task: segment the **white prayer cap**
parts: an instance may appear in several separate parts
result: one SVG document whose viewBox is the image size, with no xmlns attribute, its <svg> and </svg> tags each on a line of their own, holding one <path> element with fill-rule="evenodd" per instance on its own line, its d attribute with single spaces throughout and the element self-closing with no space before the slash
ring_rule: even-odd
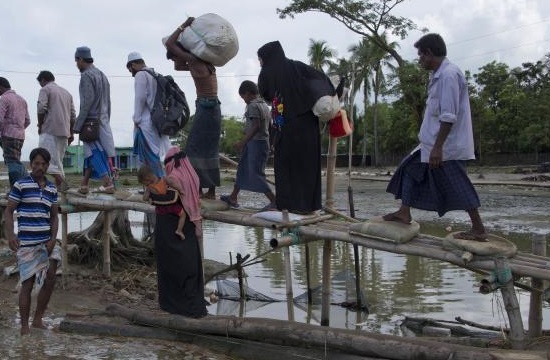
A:
<svg viewBox="0 0 550 360">
<path fill-rule="evenodd" d="M 137 52 L 132 52 L 130 54 L 129 52 L 127 63 L 137 60 L 143 60 L 143 57 Z"/>
</svg>

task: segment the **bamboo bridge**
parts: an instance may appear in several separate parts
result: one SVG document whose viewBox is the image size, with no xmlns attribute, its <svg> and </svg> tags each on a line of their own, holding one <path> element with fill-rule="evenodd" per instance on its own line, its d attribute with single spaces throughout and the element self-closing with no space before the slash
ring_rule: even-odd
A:
<svg viewBox="0 0 550 360">
<path fill-rule="evenodd" d="M 534 254 L 518 252 L 508 257 L 472 254 L 470 258 L 465 258 L 462 252 L 443 246 L 443 239 L 420 233 L 409 241 L 401 243 L 355 231 L 354 226 L 360 221 L 339 212 L 333 209 L 334 179 L 334 165 L 335 157 L 329 157 L 329 166 L 327 166 L 326 203 L 323 213 L 313 217 L 290 221 L 286 212 L 282 212 L 283 221 L 270 221 L 253 216 L 256 211 L 224 208 L 203 207 L 202 215 L 204 219 L 231 224 L 272 229 L 278 234 L 270 245 L 281 248 L 284 258 L 287 295 L 292 292 L 292 283 L 289 250 L 289 246 L 306 246 L 306 259 L 308 242 L 315 241 L 323 241 L 321 325 L 329 326 L 330 286 L 332 243 L 338 241 L 353 244 L 355 254 L 358 246 L 394 253 L 419 256 L 447 262 L 486 276 L 489 283 L 488 291 L 501 290 L 510 322 L 510 337 L 512 348 L 522 349 L 526 340 L 518 302 L 514 289 L 515 285 L 531 292 L 531 299 L 529 321 L 529 337 L 534 338 L 542 334 L 542 323 L 543 281 L 550 281 L 550 258 L 546 256 L 546 239 L 542 236 L 534 236 Z M 110 212 L 116 210 L 129 210 L 147 213 L 154 213 L 154 207 L 141 201 L 137 196 L 122 198 L 90 198 L 69 194 L 60 197 L 60 204 L 63 259 L 67 265 L 67 245 L 68 225 L 67 214 L 74 212 L 99 211 L 104 212 L 103 262 L 103 271 L 106 276 L 110 277 L 110 237 L 109 220 Z M 492 288 L 490 282 L 495 282 L 494 274 L 502 274 L 507 272 L 512 276 Z M 356 291 L 360 294 L 358 258 L 356 255 Z M 531 278 L 530 286 L 517 280 L 525 277 Z M 6 199 L 0 199 L 0 207 L 5 207 Z M 309 269 L 305 270 L 309 280 Z"/>
</svg>

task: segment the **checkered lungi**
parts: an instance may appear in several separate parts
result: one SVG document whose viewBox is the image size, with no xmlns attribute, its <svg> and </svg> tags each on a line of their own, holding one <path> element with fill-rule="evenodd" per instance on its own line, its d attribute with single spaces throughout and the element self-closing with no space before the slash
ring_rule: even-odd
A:
<svg viewBox="0 0 550 360">
<path fill-rule="evenodd" d="M 467 175 L 465 162 L 458 160 L 444 161 L 441 167 L 433 169 L 429 169 L 429 164 L 420 162 L 420 149 L 408 156 L 402 161 L 388 185 L 386 191 L 395 195 L 395 199 L 401 199 L 403 204 L 413 208 L 437 212 L 439 216 L 443 216 L 446 212 L 454 210 L 471 210 L 480 207 L 479 197 L 473 185 Z"/>
</svg>

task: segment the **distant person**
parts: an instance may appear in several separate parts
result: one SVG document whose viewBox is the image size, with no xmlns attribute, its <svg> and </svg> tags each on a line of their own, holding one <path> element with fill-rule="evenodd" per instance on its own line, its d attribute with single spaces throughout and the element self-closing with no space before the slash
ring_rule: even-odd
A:
<svg viewBox="0 0 550 360">
<path fill-rule="evenodd" d="M 80 102 L 80 110 L 73 129 L 75 133 L 79 133 L 86 119 L 99 119 L 100 126 L 99 131 L 99 140 L 91 142 L 83 142 L 84 154 L 84 169 L 80 187 L 78 191 L 82 194 L 87 194 L 89 190 L 89 182 L 90 178 L 102 180 L 103 184 L 98 190 L 107 193 L 115 193 L 115 188 L 111 178 L 114 170 L 114 159 L 116 155 L 113 136 L 110 124 L 111 107 L 110 94 L 110 86 L 107 78 L 98 68 L 94 66 L 90 48 L 83 46 L 76 49 L 75 57 L 76 67 L 82 72 L 79 86 Z"/>
<path fill-rule="evenodd" d="M 157 212 L 165 214 L 173 214 L 179 217 L 175 233 L 180 236 L 182 240 L 186 238 L 183 232 L 183 228 L 187 217 L 181 199 L 183 191 L 184 190 L 178 189 L 178 184 L 170 183 L 170 178 L 160 177 L 157 176 L 153 168 L 143 164 L 139 169 L 137 174 L 138 182 L 144 186 L 145 190 L 143 196 L 144 201 L 151 201 L 151 195 L 167 195 L 169 190 L 176 190 L 177 194 L 165 205 L 157 204 L 158 209 Z"/>
<path fill-rule="evenodd" d="M 279 41 L 273 41 L 262 46 L 257 52 L 261 67 L 258 82 L 259 93 L 262 98 L 271 103 L 276 114 L 274 121 L 277 130 L 274 139 L 274 166 L 277 209 L 297 213 L 308 214 L 321 209 L 321 146 L 319 120 L 312 111 L 313 106 L 320 97 L 326 95 L 335 95 L 335 90 L 329 78 L 323 73 L 304 63 L 286 58 L 284 51 Z"/>
<path fill-rule="evenodd" d="M 468 85 L 461 70 L 446 58 L 447 53 L 445 42 L 439 34 L 429 33 L 420 38 L 414 45 L 418 50 L 419 63 L 422 68 L 433 72 L 428 87 L 428 96 L 424 116 L 418 136 L 420 144 L 413 152 L 402 161 L 387 187 L 387 191 L 403 202 L 398 210 L 383 216 L 384 220 L 409 224 L 412 220 L 410 208 L 414 208 L 438 212 L 439 217 L 452 210 L 465 210 L 471 219 L 471 230 L 455 234 L 455 238 L 480 241 L 486 241 L 487 234 L 478 211 L 480 203 L 477 193 L 468 177 L 465 161 L 475 159 L 473 134 L 468 91 Z"/>
<path fill-rule="evenodd" d="M 202 232 L 199 192 L 199 180 L 197 175 L 183 151 L 178 146 L 170 148 L 164 161 L 166 171 L 169 176 L 173 176 L 179 187 L 185 195 L 182 199 L 183 205 L 187 215 L 183 230 L 186 241 L 182 241 L 180 236 L 175 233 L 179 217 L 171 213 L 165 213 L 162 204 L 173 197 L 176 190 L 169 189 L 166 195 L 150 194 L 153 205 L 156 205 L 156 214 L 154 239 L 158 284 L 158 299 L 160 308 L 167 312 L 194 318 L 199 318 L 207 315 L 206 302 L 204 298 L 204 284 L 201 252 L 198 238 Z"/>
<path fill-rule="evenodd" d="M 262 209 L 263 211 L 270 210 L 276 210 L 276 199 L 266 180 L 265 171 L 265 167 L 269 154 L 269 128 L 271 124 L 271 112 L 268 106 L 263 99 L 259 97 L 258 87 L 253 81 L 246 80 L 241 83 L 239 90 L 239 94 L 246 104 L 244 135 L 235 145 L 236 149 L 241 153 L 234 187 L 231 195 L 222 195 L 220 199 L 235 208 L 239 207 L 238 200 L 238 195 L 241 189 L 259 193 L 263 193 L 269 199 L 269 204 Z"/>
<path fill-rule="evenodd" d="M 197 58 L 179 44 L 177 40 L 180 34 L 193 22 L 194 18 L 190 17 L 166 39 L 165 44 L 167 51 L 167 58 L 174 62 L 174 69 L 178 71 L 189 71 L 195 84 L 197 98 L 195 103 L 196 107 L 192 128 L 187 139 L 185 151 L 200 179 L 201 197 L 208 199 L 216 199 L 216 186 L 220 187 L 219 154 L 219 145 L 221 130 L 221 110 L 217 92 L 218 90 L 216 71 L 214 66 Z M 202 188 L 208 188 L 207 193 L 202 193 Z"/>
<path fill-rule="evenodd" d="M 63 165 L 63 160 L 67 147 L 74 141 L 73 128 L 76 118 L 76 114 L 72 96 L 67 90 L 57 84 L 54 76 L 50 71 L 44 70 L 39 73 L 37 80 L 41 87 L 38 98 L 37 108 L 39 143 L 39 147 L 47 149 L 51 156 L 50 164 L 48 168 L 48 173 L 52 175 L 55 181 L 56 186 L 59 191 L 65 191 L 70 187 L 65 179 L 65 175 Z"/>
<path fill-rule="evenodd" d="M 133 52 L 128 55 L 126 67 L 135 79 L 134 84 L 134 111 L 133 115 L 134 129 L 134 153 L 142 164 L 149 166 L 154 172 L 157 177 L 162 178 L 164 174 L 161 160 L 171 145 L 168 135 L 160 135 L 154 126 L 151 119 L 151 112 L 154 105 L 157 88 L 157 81 L 148 71 L 154 72 L 153 68 L 147 67 L 141 55 L 137 52 Z"/>
<path fill-rule="evenodd" d="M 8 240 L 10 249 L 16 253 L 17 261 L 20 277 L 19 308 L 21 320 L 21 335 L 30 334 L 29 321 L 31 302 L 31 294 L 34 287 L 39 290 L 37 297 L 37 303 L 32 323 L 33 328 L 46 329 L 42 319 L 54 289 L 57 266 L 61 262 L 60 247 L 56 245 L 56 241 L 58 229 L 58 196 L 56 186 L 45 177 L 50 159 L 50 153 L 45 148 L 34 148 L 30 154 L 30 160 L 31 174 L 16 181 L 9 194 L 4 216 L 5 221 L 4 228 L 5 235 Z M 14 233 L 14 212 L 17 214 L 18 233 Z"/>
<path fill-rule="evenodd" d="M 8 80 L 4 77 L 0 77 L 0 131 L 1 141 L 0 145 L 3 151 L 4 162 L 8 169 L 8 174 L 10 187 L 20 178 L 27 175 L 27 171 L 21 161 L 21 151 L 25 138 L 25 129 L 31 124 L 26 101 L 12 89 Z"/>
</svg>

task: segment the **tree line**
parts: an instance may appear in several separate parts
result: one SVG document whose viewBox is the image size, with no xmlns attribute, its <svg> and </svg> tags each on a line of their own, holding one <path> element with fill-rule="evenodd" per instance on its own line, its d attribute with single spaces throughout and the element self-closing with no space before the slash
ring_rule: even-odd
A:
<svg viewBox="0 0 550 360">
<path fill-rule="evenodd" d="M 327 14 L 355 33 L 362 35 L 362 40 L 348 48 L 349 57 L 339 57 L 326 41 L 310 39 L 308 55 L 310 65 L 328 74 L 344 79 L 350 90 L 344 100 L 344 106 L 354 123 L 353 137 L 339 140 L 339 153 L 348 153 L 350 140 L 353 155 L 361 154 L 363 166 L 368 155 L 374 165 L 381 165 L 382 154 L 404 154 L 417 145 L 417 135 L 422 119 L 427 94 L 426 90 L 429 74 L 416 63 L 404 60 L 400 54 L 397 43 L 388 40 L 390 34 L 401 39 L 406 38 L 409 31 L 415 29 L 426 33 L 427 29 L 421 29 L 409 19 L 392 15 L 393 9 L 405 0 L 326 0 L 322 1 L 294 0 L 285 8 L 276 10 L 281 18 L 294 17 L 301 13 L 313 11 Z M 550 53 L 540 59 L 529 59 L 520 66 L 512 68 L 505 63 L 493 61 L 479 68 L 477 73 L 465 72 L 469 86 L 476 152 L 479 158 L 489 154 L 550 153 Z M 237 156 L 233 144 L 241 137 L 242 120 L 233 117 L 224 119 L 220 151 Z M 323 131 L 323 148 L 326 152 L 328 141 L 327 131 Z M 360 92 L 363 103 L 359 112 L 356 104 L 356 98 Z"/>
</svg>

